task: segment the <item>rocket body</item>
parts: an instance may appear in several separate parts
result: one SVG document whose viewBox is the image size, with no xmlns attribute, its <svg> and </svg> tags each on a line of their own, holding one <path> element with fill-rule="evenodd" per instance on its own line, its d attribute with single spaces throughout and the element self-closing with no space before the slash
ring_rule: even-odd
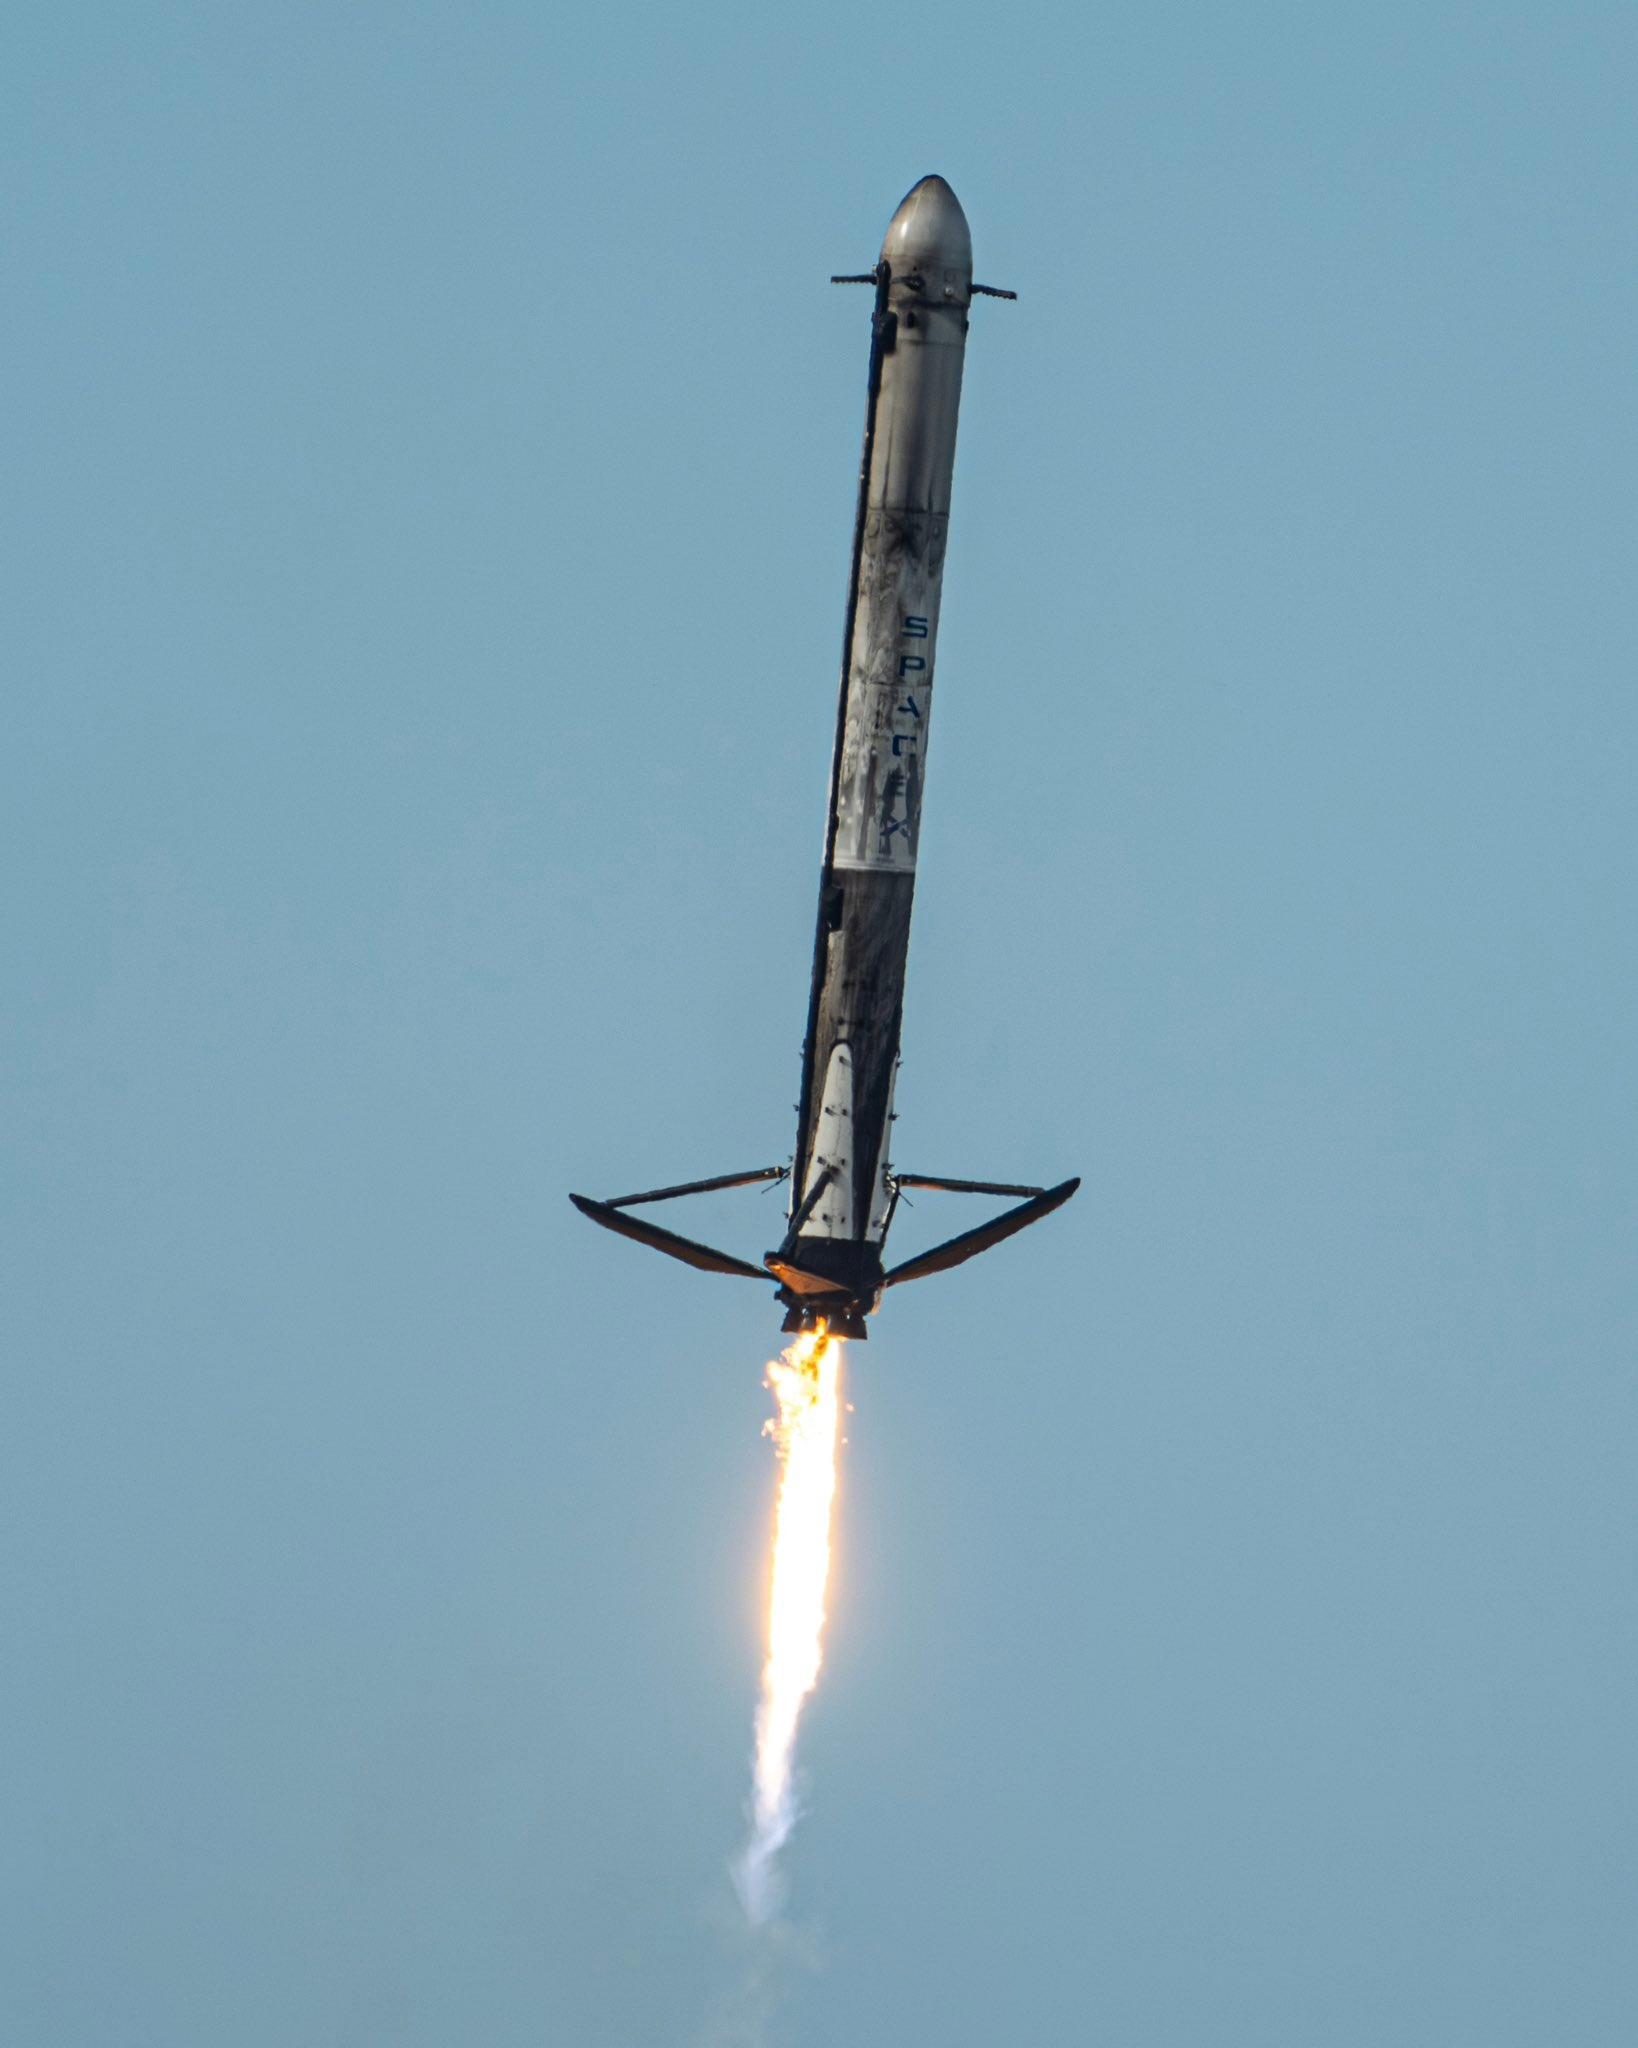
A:
<svg viewBox="0 0 1638 2048">
<path fill-rule="evenodd" d="M 862 1301 L 873 1301 L 882 1280 L 881 1246 L 892 1204 L 889 1152 L 893 1082 L 898 1060 L 906 963 L 933 702 L 941 589 L 972 278 L 970 230 L 956 196 L 941 178 L 929 177 L 913 188 L 890 223 L 877 272 L 866 426 L 822 870 L 791 1201 L 785 1287 L 803 1296 L 802 1279 L 822 1280 Z"/>
<path fill-rule="evenodd" d="M 1009 299 L 1014 294 L 972 284 L 971 234 L 949 184 L 937 176 L 921 179 L 893 215 L 876 268 L 864 277 L 835 280 L 874 286 L 867 401 L 794 1151 L 791 1164 L 677 1184 L 604 1200 L 573 1194 L 570 1199 L 591 1221 L 694 1268 L 775 1284 L 788 1331 L 819 1329 L 858 1339 L 884 1288 L 948 1271 L 1062 1207 L 1080 1184 L 1073 1178 L 1051 1187 L 929 1177 L 894 1166 L 889 1152 L 909 938 L 933 707 L 941 593 L 969 309 L 975 292 Z M 784 1239 L 756 1265 L 633 1213 L 638 1207 L 731 1187 L 788 1180 L 790 1203 Z M 902 1186 L 1013 1198 L 1017 1205 L 889 1269 L 882 1250 Z"/>
</svg>

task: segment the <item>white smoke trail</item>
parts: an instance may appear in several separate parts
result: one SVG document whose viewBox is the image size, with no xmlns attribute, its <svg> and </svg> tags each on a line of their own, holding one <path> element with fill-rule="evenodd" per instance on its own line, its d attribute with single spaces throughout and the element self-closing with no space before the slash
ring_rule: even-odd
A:
<svg viewBox="0 0 1638 2048">
<path fill-rule="evenodd" d="M 821 1944 L 817 1928 L 782 1918 L 761 1925 L 749 1922 L 723 1899 L 719 1902 L 723 1917 L 718 1920 L 715 1900 L 712 1913 L 729 1979 L 711 2000 L 692 2048 L 770 2048 L 789 2037 L 781 2023 L 787 2005 L 804 1980 L 813 1976 L 821 1966 Z"/>
<path fill-rule="evenodd" d="M 766 1426 L 779 1452 L 781 1476 L 775 1524 L 767 1651 L 757 1721 L 750 1838 L 735 1869 L 735 1882 L 748 1918 L 758 1925 L 770 1921 L 780 1902 L 777 1859 L 798 1817 L 793 1752 L 802 1704 L 815 1685 L 821 1662 L 826 1589 L 831 1558 L 830 1527 L 836 1480 L 841 1342 L 821 1332 L 803 1334 L 768 1371 L 779 1414 Z"/>
</svg>

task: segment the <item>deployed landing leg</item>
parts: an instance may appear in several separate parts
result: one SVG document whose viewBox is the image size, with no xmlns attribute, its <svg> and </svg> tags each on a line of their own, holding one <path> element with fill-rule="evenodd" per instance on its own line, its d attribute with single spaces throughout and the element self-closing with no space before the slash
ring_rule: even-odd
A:
<svg viewBox="0 0 1638 2048">
<path fill-rule="evenodd" d="M 922 1278 L 958 1265 L 1054 1211 L 1074 1195 L 1081 1183 L 1078 1175 L 1049 1188 L 970 1181 L 897 1173 L 896 1188 L 912 1187 L 954 1192 L 1022 1196 L 1028 1198 L 987 1223 L 963 1233 L 885 1272 L 884 1287 Z"/>
<path fill-rule="evenodd" d="M 789 1177 L 787 1167 L 771 1167 L 660 1188 L 602 1202 L 573 1193 L 569 1199 L 586 1216 L 606 1228 L 644 1244 L 699 1269 L 765 1281 L 771 1277 L 765 1269 L 651 1223 L 630 1216 L 624 1212 L 637 1205 L 752 1184 L 780 1182 Z"/>
</svg>

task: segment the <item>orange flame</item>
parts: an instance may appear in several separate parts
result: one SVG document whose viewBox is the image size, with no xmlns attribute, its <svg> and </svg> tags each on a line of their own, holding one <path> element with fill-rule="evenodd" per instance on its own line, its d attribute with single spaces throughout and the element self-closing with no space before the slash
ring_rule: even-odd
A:
<svg viewBox="0 0 1638 2048">
<path fill-rule="evenodd" d="M 815 1685 L 821 1663 L 826 1590 L 831 1558 L 831 1515 L 835 1491 L 842 1344 L 822 1327 L 802 1334 L 769 1369 L 768 1383 L 779 1412 L 764 1428 L 779 1452 L 781 1477 L 775 1522 L 767 1649 L 757 1721 L 751 1837 L 735 1875 L 747 1914 L 754 1922 L 768 1919 L 779 1903 L 775 1862 L 797 1818 L 793 1768 L 796 1733 L 802 1704 Z"/>
</svg>

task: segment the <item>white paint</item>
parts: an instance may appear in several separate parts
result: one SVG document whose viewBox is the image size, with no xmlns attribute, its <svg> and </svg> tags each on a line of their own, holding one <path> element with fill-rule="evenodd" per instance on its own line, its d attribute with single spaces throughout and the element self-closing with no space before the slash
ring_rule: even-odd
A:
<svg viewBox="0 0 1638 2048">
<path fill-rule="evenodd" d="M 834 866 L 844 870 L 911 874 L 915 869 L 936 640 L 971 285 L 971 244 L 964 215 L 945 181 L 929 177 L 911 191 L 891 222 L 882 253 L 891 270 L 887 304 L 896 322 L 893 347 L 882 359 L 852 639 L 847 654 L 847 703 L 835 798 Z"/>
<path fill-rule="evenodd" d="M 889 1182 L 893 1102 L 899 1063 L 896 1059 L 890 1083 L 886 1116 L 883 1123 L 881 1146 L 872 1185 L 871 1207 L 866 1235 L 869 1240 L 878 1244 L 883 1240 L 892 1204 L 891 1188 Z"/>
<path fill-rule="evenodd" d="M 803 1235 L 850 1239 L 854 1236 L 853 1215 L 854 1108 L 852 1055 L 846 1042 L 836 1044 L 830 1058 L 808 1174 L 803 1190 L 804 1202 L 827 1165 L 835 1171 L 801 1230 Z"/>
</svg>

